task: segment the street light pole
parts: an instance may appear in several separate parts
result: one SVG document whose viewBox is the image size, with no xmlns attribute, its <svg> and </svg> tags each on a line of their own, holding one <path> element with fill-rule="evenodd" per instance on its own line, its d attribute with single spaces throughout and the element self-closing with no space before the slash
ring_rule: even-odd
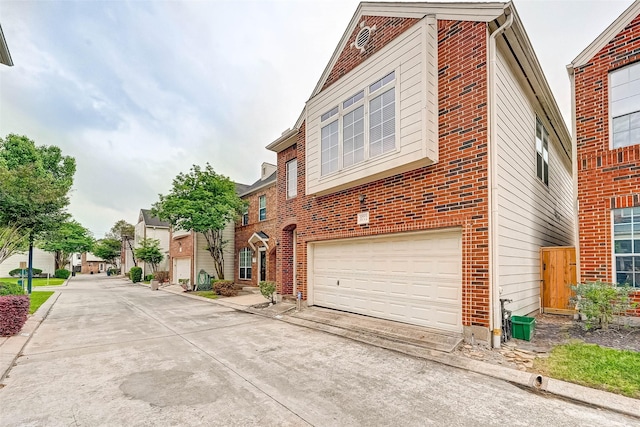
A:
<svg viewBox="0 0 640 427">
<path fill-rule="evenodd" d="M 28 281 L 27 290 L 29 295 L 31 294 L 32 290 L 32 283 L 33 273 L 32 269 L 33 255 L 33 235 L 34 234 L 30 233 L 29 238 L 29 243 L 28 264 Z"/>
</svg>

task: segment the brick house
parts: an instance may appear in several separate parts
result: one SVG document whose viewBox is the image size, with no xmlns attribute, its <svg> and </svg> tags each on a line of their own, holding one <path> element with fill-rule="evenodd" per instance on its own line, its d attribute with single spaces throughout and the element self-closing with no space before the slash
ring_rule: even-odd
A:
<svg viewBox="0 0 640 427">
<path fill-rule="evenodd" d="M 500 345 L 500 298 L 511 298 L 513 314 L 530 314 L 539 308 L 540 287 L 539 248 L 545 246 L 568 246 L 574 242 L 571 138 L 516 11 L 512 3 L 361 3 L 294 127 L 266 147 L 278 155 L 277 274 L 278 291 L 284 294 L 301 294 L 308 304 L 409 323 Z"/>
<path fill-rule="evenodd" d="M 575 188 L 577 196 L 578 250 L 578 276 L 581 281 L 602 281 L 640 287 L 640 3 L 636 1 L 567 67 L 571 81 L 575 162 Z"/>
<path fill-rule="evenodd" d="M 83 274 L 96 274 L 106 272 L 106 270 L 109 266 L 106 261 L 98 257 L 93 254 L 88 252 L 81 253 L 81 267 L 80 272 Z"/>
<path fill-rule="evenodd" d="M 248 202 L 248 206 L 241 218 L 235 225 L 235 238 L 236 258 L 234 273 L 235 283 L 247 286 L 257 286 L 261 280 L 276 281 L 276 249 L 277 189 L 276 185 L 277 171 L 277 166 L 264 162 L 261 167 L 261 177 L 239 195 L 242 199 Z"/>
</svg>

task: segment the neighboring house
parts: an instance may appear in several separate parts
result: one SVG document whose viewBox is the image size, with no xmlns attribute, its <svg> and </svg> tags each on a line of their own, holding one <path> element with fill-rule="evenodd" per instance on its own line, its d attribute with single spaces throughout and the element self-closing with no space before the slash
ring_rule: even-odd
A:
<svg viewBox="0 0 640 427">
<path fill-rule="evenodd" d="M 277 271 L 278 292 L 302 296 L 310 304 L 423 326 L 500 345 L 500 297 L 514 300 L 508 307 L 521 316 L 540 308 L 540 247 L 571 245 L 574 241 L 571 138 L 521 22 L 512 3 L 360 3 L 354 15 L 294 128 L 266 147 L 278 154 Z"/>
<path fill-rule="evenodd" d="M 50 274 L 52 277 L 55 272 L 55 254 L 41 250 L 41 249 L 34 247 L 33 250 L 33 268 L 41 269 L 43 274 Z M 4 278 L 9 277 L 9 271 L 20 268 L 20 263 L 23 262 L 28 263 L 28 253 L 26 250 L 24 253 L 16 254 L 11 256 L 1 263 L 0 264 L 0 278 Z"/>
<path fill-rule="evenodd" d="M 81 271 L 82 261 L 82 254 L 80 253 L 73 253 L 71 256 L 70 263 L 72 267 L 72 271 L 79 272 Z"/>
<path fill-rule="evenodd" d="M 155 239 L 160 241 L 160 249 L 164 257 L 162 262 L 158 266 L 158 271 L 169 271 L 169 255 L 170 227 L 169 223 L 151 215 L 151 211 L 147 209 L 141 209 L 137 223 L 135 227 L 135 233 L 133 245 L 134 250 L 139 247 L 142 239 L 150 238 Z M 138 262 L 138 267 L 143 268 L 143 277 L 153 273 L 151 266 L 143 262 Z M 130 270 L 133 262 L 127 266 Z"/>
<path fill-rule="evenodd" d="M 135 266 L 133 248 L 134 250 L 134 239 L 122 239 L 121 248 L 121 258 L 120 262 L 121 268 L 121 273 L 125 274 L 129 272 L 131 268 Z"/>
<path fill-rule="evenodd" d="M 636 1 L 567 67 L 571 81 L 573 117 L 577 201 L 579 281 L 600 281 L 630 285 L 640 289 L 640 2 Z"/>
<path fill-rule="evenodd" d="M 217 278 L 214 260 L 209 251 L 207 242 L 203 234 L 190 231 L 172 229 L 170 234 L 169 255 L 169 276 L 172 283 L 177 284 L 182 280 L 189 280 L 190 285 L 198 282 L 198 277 L 201 270 L 205 271 L 211 278 Z M 233 280 L 234 276 L 235 249 L 234 240 L 234 224 L 230 221 L 223 231 L 223 240 L 225 244 L 223 251 L 224 263 L 224 275 L 226 280 Z M 235 183 L 236 190 L 239 194 L 245 190 L 246 185 Z"/>
<path fill-rule="evenodd" d="M 12 60 L 4 34 L 2 30 L 2 27 L 0 25 L 0 63 L 10 66 L 14 65 Z"/>
<path fill-rule="evenodd" d="M 235 225 L 235 246 L 236 250 L 235 275 L 235 282 L 239 284 L 257 286 L 260 281 L 276 281 L 276 232 L 277 166 L 264 162 L 261 167 L 261 178 L 248 187 L 243 193 L 239 194 L 242 199 L 248 202 L 248 207 L 240 219 Z"/>
<path fill-rule="evenodd" d="M 101 258 L 98 257 L 93 254 L 88 252 L 84 252 L 81 256 L 81 265 L 80 272 L 84 274 L 96 274 L 105 272 L 108 267 L 107 262 Z"/>
</svg>

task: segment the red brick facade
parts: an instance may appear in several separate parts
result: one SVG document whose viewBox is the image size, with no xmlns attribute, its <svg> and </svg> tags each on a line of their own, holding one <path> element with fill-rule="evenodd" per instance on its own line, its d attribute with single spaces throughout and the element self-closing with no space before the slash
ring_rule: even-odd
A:
<svg viewBox="0 0 640 427">
<path fill-rule="evenodd" d="M 576 127 L 578 182 L 578 214 L 581 282 L 598 280 L 615 283 L 615 267 L 613 263 L 612 226 L 611 209 L 640 206 L 640 145 L 614 149 L 610 149 L 609 92 L 609 72 L 640 60 L 640 17 L 636 17 L 633 21 L 591 59 L 589 63 L 574 70 L 575 82 Z"/>
<path fill-rule="evenodd" d="M 239 279 L 239 264 L 240 260 L 239 251 L 243 248 L 251 248 L 248 242 L 254 233 L 262 232 L 269 236 L 266 258 L 266 279 L 269 281 L 276 281 L 276 237 L 277 199 L 277 187 L 275 181 L 268 186 L 251 193 L 241 198 L 249 202 L 248 212 L 249 220 L 247 225 L 243 226 L 241 218 L 236 224 L 235 235 L 234 279 L 235 283 L 247 286 L 258 286 L 259 281 L 258 260 L 258 251 L 253 252 L 252 274 L 250 280 Z M 259 199 L 262 195 L 266 196 L 266 220 L 259 221 Z M 263 246 L 261 243 L 257 242 L 256 247 Z"/>
<path fill-rule="evenodd" d="M 295 289 L 307 297 L 307 268 L 306 250 L 308 242 L 341 238 L 453 227 L 461 227 L 463 243 L 462 276 L 463 325 L 488 327 L 490 320 L 489 282 L 487 156 L 487 28 L 485 23 L 438 21 L 439 160 L 436 164 L 327 195 L 312 197 L 305 195 L 305 125 L 300 126 L 296 144 L 278 153 L 278 255 L 277 280 L 280 293 L 289 294 Z M 393 18 L 365 18 L 366 24 L 378 26 L 371 41 L 373 47 L 366 52 L 363 61 L 416 21 Z M 357 51 L 346 46 L 330 74 L 326 87 L 355 66 L 352 54 Z M 298 161 L 298 196 L 290 200 L 286 198 L 286 162 L 294 158 Z M 361 210 L 358 198 L 359 194 L 366 194 L 365 204 L 372 220 L 369 225 L 355 226 L 357 213 Z M 296 233 L 296 265 L 292 266 L 294 229 Z M 385 36 L 384 42 L 375 39 Z"/>
<path fill-rule="evenodd" d="M 193 267 L 194 261 L 193 257 L 194 253 L 193 249 L 194 247 L 194 233 L 192 232 L 182 235 L 174 239 L 174 233 L 172 229 L 170 232 L 169 253 L 169 278 L 170 282 L 173 282 L 174 276 L 174 259 L 181 258 L 191 258 L 191 264 Z M 194 283 L 195 278 L 193 270 L 192 268 L 190 280 L 190 283 Z"/>
</svg>

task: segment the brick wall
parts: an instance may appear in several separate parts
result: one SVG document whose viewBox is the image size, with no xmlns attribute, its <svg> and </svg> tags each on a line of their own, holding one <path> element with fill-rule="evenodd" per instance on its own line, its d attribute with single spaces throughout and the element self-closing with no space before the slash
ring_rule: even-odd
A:
<svg viewBox="0 0 640 427">
<path fill-rule="evenodd" d="M 254 250 L 253 258 L 257 260 L 252 265 L 252 276 L 251 280 L 241 280 L 239 277 L 239 252 L 241 248 L 251 247 L 248 243 L 249 238 L 255 233 L 262 231 L 269 236 L 267 258 L 267 280 L 276 281 L 276 241 L 277 235 L 276 230 L 277 206 L 277 185 L 274 184 L 243 197 L 243 198 L 249 202 L 248 214 L 249 212 L 249 224 L 243 227 L 240 219 L 236 224 L 235 233 L 235 245 L 236 251 L 234 265 L 234 279 L 235 283 L 251 286 L 257 286 L 259 281 L 259 275 L 257 259 L 259 254 Z M 259 222 L 259 196 L 266 195 L 266 220 Z"/>
<path fill-rule="evenodd" d="M 312 197 L 305 196 L 305 126 L 301 127 L 295 144 L 278 154 L 278 231 L 279 237 L 277 279 L 279 290 L 282 294 L 292 293 L 295 267 L 295 289 L 303 292 L 303 299 L 307 297 L 306 247 L 308 242 L 331 239 L 433 229 L 455 226 L 462 228 L 463 248 L 463 325 L 488 327 L 490 306 L 489 297 L 487 173 L 487 108 L 486 55 L 487 31 L 484 23 L 438 21 L 439 89 L 439 163 L 324 196 Z M 298 197 L 286 200 L 285 162 L 298 157 Z M 356 216 L 360 209 L 359 194 L 366 194 L 366 206 L 372 220 L 368 226 L 356 226 Z M 350 67 L 351 53 L 343 52 L 330 75 L 341 76 Z M 292 229 L 297 231 L 296 266 L 290 265 L 293 254 Z"/>
<path fill-rule="evenodd" d="M 174 239 L 173 231 L 170 231 L 168 268 L 169 272 L 169 281 L 173 283 L 174 273 L 173 258 L 184 258 L 188 257 L 191 258 L 191 265 L 193 266 L 194 233 L 190 232 L 182 237 Z M 191 271 L 190 283 L 194 283 L 193 271 Z"/>
<path fill-rule="evenodd" d="M 589 281 L 600 280 L 608 282 L 615 281 L 612 257 L 613 252 L 612 239 L 611 209 L 636 206 L 640 206 L 640 145 L 611 150 L 609 139 L 609 100 L 608 73 L 613 70 L 640 60 L 640 16 L 636 18 L 585 65 L 575 69 L 577 162 L 578 172 L 578 211 L 581 281 Z"/>
</svg>

